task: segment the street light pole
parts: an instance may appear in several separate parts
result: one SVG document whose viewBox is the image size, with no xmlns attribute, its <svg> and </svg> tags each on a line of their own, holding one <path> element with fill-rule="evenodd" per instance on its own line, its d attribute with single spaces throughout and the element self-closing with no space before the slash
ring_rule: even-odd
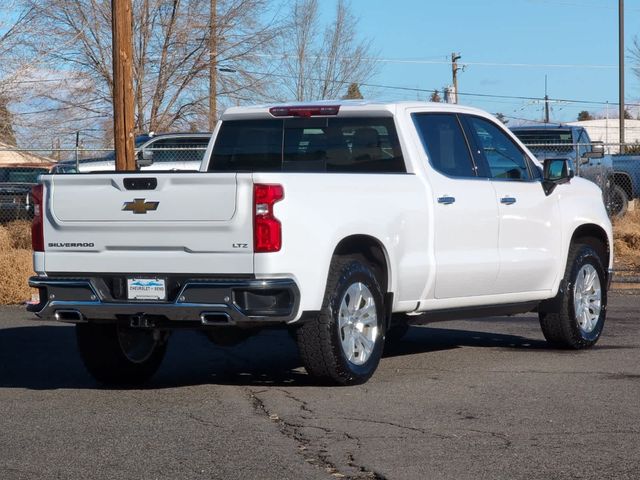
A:
<svg viewBox="0 0 640 480">
<path fill-rule="evenodd" d="M 625 153 L 625 103 L 624 64 L 624 0 L 619 0 L 619 135 L 620 149 L 621 153 Z"/>
</svg>

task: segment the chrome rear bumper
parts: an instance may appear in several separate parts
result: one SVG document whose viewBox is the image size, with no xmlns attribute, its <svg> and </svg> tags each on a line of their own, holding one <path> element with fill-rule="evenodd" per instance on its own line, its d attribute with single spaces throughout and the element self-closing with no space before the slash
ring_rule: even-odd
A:
<svg viewBox="0 0 640 480">
<path fill-rule="evenodd" d="M 126 301 L 113 298 L 105 288 L 98 287 L 96 279 L 82 278 L 76 279 L 39 277 L 32 277 L 29 281 L 29 286 L 40 289 L 40 303 L 28 305 L 27 309 L 41 318 L 72 323 L 90 321 L 126 321 L 135 326 L 148 326 L 173 322 L 188 323 L 192 326 L 234 325 L 247 326 L 269 323 L 288 323 L 296 317 L 299 305 L 299 289 L 292 279 L 201 279 L 187 280 L 173 300 L 152 302 Z"/>
</svg>

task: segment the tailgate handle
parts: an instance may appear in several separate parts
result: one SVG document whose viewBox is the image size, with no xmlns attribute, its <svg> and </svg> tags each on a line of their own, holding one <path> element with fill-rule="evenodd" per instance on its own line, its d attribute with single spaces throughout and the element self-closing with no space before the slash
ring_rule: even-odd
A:
<svg viewBox="0 0 640 480">
<path fill-rule="evenodd" d="M 130 190 L 155 190 L 157 186 L 157 178 L 124 178 L 124 185 L 125 189 Z"/>
</svg>

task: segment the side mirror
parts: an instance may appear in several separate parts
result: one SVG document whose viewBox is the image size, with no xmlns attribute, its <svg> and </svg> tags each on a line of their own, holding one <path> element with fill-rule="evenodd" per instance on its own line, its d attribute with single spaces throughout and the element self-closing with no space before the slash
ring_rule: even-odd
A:
<svg viewBox="0 0 640 480">
<path fill-rule="evenodd" d="M 603 142 L 599 141 L 595 141 L 593 142 L 592 143 L 592 147 L 590 152 L 586 152 L 583 157 L 584 158 L 602 158 L 604 157 L 604 153 L 605 151 Z"/>
<path fill-rule="evenodd" d="M 542 185 L 546 195 L 548 196 L 553 192 L 557 185 L 569 182 L 574 177 L 574 173 L 570 166 L 568 159 L 560 158 L 551 158 L 549 159 L 545 159 L 543 165 L 543 178 Z"/>
<path fill-rule="evenodd" d="M 138 168 L 151 166 L 153 163 L 153 150 L 143 149 L 138 152 L 136 162 Z"/>
</svg>

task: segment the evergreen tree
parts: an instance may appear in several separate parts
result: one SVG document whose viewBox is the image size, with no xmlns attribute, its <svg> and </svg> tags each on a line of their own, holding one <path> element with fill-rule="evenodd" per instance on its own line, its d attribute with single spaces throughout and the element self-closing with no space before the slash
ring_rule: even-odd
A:
<svg viewBox="0 0 640 480">
<path fill-rule="evenodd" d="M 577 119 L 579 121 L 584 121 L 593 120 L 594 118 L 587 110 L 579 112 Z"/>
<path fill-rule="evenodd" d="M 346 99 L 362 99 L 364 98 L 357 83 L 351 83 L 348 88 L 347 93 L 343 98 Z"/>
</svg>

